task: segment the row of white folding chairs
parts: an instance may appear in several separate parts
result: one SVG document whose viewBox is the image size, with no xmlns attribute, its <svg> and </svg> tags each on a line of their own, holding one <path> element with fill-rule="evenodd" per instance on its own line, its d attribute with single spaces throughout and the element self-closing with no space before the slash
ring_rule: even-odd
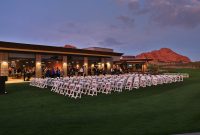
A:
<svg viewBox="0 0 200 135">
<path fill-rule="evenodd" d="M 133 76 L 132 78 L 132 76 L 128 78 L 128 80 L 127 84 L 130 86 L 130 82 L 131 83 L 133 79 L 134 78 L 134 86 L 136 86 L 133 88 L 138 88 L 139 86 L 144 87 L 145 87 L 145 81 L 146 82 L 148 83 L 146 84 L 147 86 L 151 86 L 153 84 L 153 85 L 162 84 L 167 81 L 166 79 L 163 79 L 163 77 L 157 76 L 149 77 L 151 76 L 146 76 L 146 78 L 143 76 L 140 77 L 140 79 L 137 75 L 135 78 Z M 61 79 L 55 78 L 57 79 L 48 78 L 47 81 L 47 85 L 49 86 L 53 86 L 54 81 L 59 80 L 63 80 Z M 168 79 L 168 82 L 174 82 L 179 81 L 183 81 L 183 77 L 182 79 L 179 75 L 178 78 L 179 79 L 173 78 L 172 77 L 171 81 Z M 41 82 L 42 80 L 38 78 L 39 82 L 38 80 L 39 84 L 42 84 L 40 85 L 44 84 Z M 76 84 L 80 81 L 76 80 L 73 82 Z M 73 81 L 69 79 L 69 81 L 68 79 L 69 83 L 72 83 Z M 41 87 L 47 87 L 46 84 L 44 86 L 39 86 Z M 152 80 L 152 84 L 151 83 L 151 78 L 153 78 Z M 117 83 L 119 83 L 118 86 L 120 83 L 120 81 Z M 65 78 L 64 81 L 66 82 Z M 138 86 L 139 81 L 140 83 Z M 105 82 L 105 77 L 104 80 Z M 110 81 L 113 79 L 109 80 Z M 90 82 L 92 81 L 91 79 Z M 132 79 L 130 79 L 131 77 Z M 117 80 L 116 78 L 115 80 Z M 117 79 L 119 80 L 121 79 Z M 46 79 L 45 82 L 46 83 Z M 117 84 L 116 82 L 115 84 Z M 129 86 L 129 90 L 130 88 Z"/>
<path fill-rule="evenodd" d="M 114 81 L 108 82 L 103 82 L 101 79 L 101 82 L 93 80 L 93 81 L 80 82 L 76 81 L 78 82 L 76 84 L 71 81 L 69 84 L 70 81 L 66 82 L 65 83 L 59 80 L 57 80 L 55 81 L 53 86 L 51 90 L 52 91 L 65 95 L 67 95 L 71 97 L 78 98 L 76 97 L 81 97 L 81 94 L 85 94 L 95 96 L 93 95 L 97 95 L 97 93 L 102 93 L 109 94 L 112 92 L 110 91 L 115 91 L 122 92 L 122 91 L 124 87 L 125 81 L 126 80 L 122 79 L 118 81 L 120 82 L 112 82 Z M 77 95 L 79 96 L 74 96 Z"/>
<path fill-rule="evenodd" d="M 163 76 L 161 77 L 157 75 L 158 76 L 153 76 L 151 77 L 147 75 L 145 79 L 145 76 L 141 76 L 140 79 L 137 75 L 135 78 L 134 77 L 133 76 L 130 77 L 126 80 L 128 80 L 126 86 L 129 90 L 132 89 L 132 87 L 130 87 L 133 82 L 132 83 L 133 79 L 133 78 L 135 79 L 134 80 L 133 88 L 139 88 L 140 86 L 142 87 L 146 87 L 146 85 L 148 86 L 160 84 L 171 82 L 181 81 L 184 79 L 179 76 L 179 79 L 173 78 L 171 76 L 172 79 L 167 81 L 167 80 L 163 78 Z M 47 85 L 49 86 L 53 86 L 54 81 L 59 80 L 63 80 L 61 79 L 55 78 L 57 79 L 48 78 L 47 81 Z M 121 83 L 123 82 L 118 81 L 120 82 L 118 82 L 114 84 L 120 87 L 123 87 L 119 85 L 125 85 Z M 45 87 L 43 86 L 47 87 L 46 84 L 46 79 L 45 81 L 44 80 L 45 84 L 46 85 L 42 86 L 39 86 L 44 88 Z M 80 81 L 76 80 L 73 82 L 76 84 Z M 40 80 L 39 83 L 40 84 L 42 85 L 41 79 L 38 80 Z M 69 83 L 71 83 L 74 81 L 70 80 Z M 112 81 L 114 80 L 109 80 L 109 82 Z M 151 79 L 152 77 L 152 81 L 151 83 Z M 91 79 L 90 82 L 91 84 Z M 131 77 L 132 79 L 130 79 Z M 64 81 L 66 81 L 65 79 Z M 116 87 L 115 89 L 117 89 Z M 141 84 L 138 84 L 139 83 Z"/>
<path fill-rule="evenodd" d="M 47 88 L 45 87 L 49 86 L 53 88 L 55 88 L 59 86 L 57 83 L 58 82 L 59 82 L 62 80 L 57 78 L 56 79 L 48 78 L 44 79 L 38 78 L 36 78 L 32 80 L 30 84 L 30 85 L 42 88 Z M 106 94 L 110 93 L 111 89 L 110 91 L 111 87 L 111 84 L 113 84 L 112 87 L 114 84 L 109 82 L 105 83 L 106 82 L 101 82 L 95 85 L 97 85 L 98 92 L 106 93 Z M 118 85 L 120 84 L 119 82 L 117 86 L 119 87 L 115 87 L 116 92 L 117 90 L 122 91 L 122 86 Z M 89 82 L 84 82 L 89 86 L 91 85 L 91 81 Z M 76 82 L 75 80 L 74 82 L 70 80 L 69 82 L 68 80 L 69 83 Z M 89 91 L 89 87 L 87 90 Z M 77 81 L 78 82 L 74 84 L 76 84 L 79 82 Z M 64 80 L 66 81 L 65 78 Z M 100 85 L 101 84 L 103 85 Z"/>
<path fill-rule="evenodd" d="M 134 89 L 133 88 L 137 89 L 140 87 L 144 87 L 148 86 L 161 84 L 166 83 L 178 82 L 183 81 L 183 77 L 179 75 L 153 75 L 133 74 L 124 74 L 126 75 L 122 75 L 118 76 L 116 75 L 110 76 L 112 75 L 106 76 L 94 76 L 80 77 L 76 77 L 68 78 L 70 77 L 60 78 L 47 78 L 43 79 L 39 78 L 34 78 L 30 83 L 31 86 L 35 86 L 41 88 L 53 87 L 51 89 L 51 90 L 57 93 L 74 98 L 81 98 L 82 94 L 94 96 L 95 95 L 97 95 L 97 93 L 102 93 L 109 94 L 113 91 L 123 92 L 122 91 L 123 89 L 130 90 Z"/>
<path fill-rule="evenodd" d="M 189 78 L 191 76 L 187 73 L 164 73 L 164 75 L 176 75 L 180 76 L 180 75 L 184 77 L 182 78 Z"/>
<path fill-rule="evenodd" d="M 156 76 L 148 75 L 143 75 L 141 76 L 129 77 L 125 87 L 126 90 L 132 90 L 134 88 L 138 89 L 140 87 L 145 87 L 155 85 L 161 84 L 165 84 L 175 82 L 179 82 L 183 81 L 183 76 L 179 75 L 154 75 Z"/>
<path fill-rule="evenodd" d="M 30 82 L 30 86 L 34 86 L 40 88 L 47 88 L 48 85 L 47 84 L 48 78 L 43 79 L 41 78 L 33 78 Z"/>
<path fill-rule="evenodd" d="M 81 98 L 82 94 L 94 96 L 94 95 L 96 96 L 98 91 L 97 90 L 97 84 L 93 83 L 94 84 L 85 83 L 81 82 L 77 84 L 73 83 L 68 83 L 57 81 L 53 84 L 55 85 L 51 88 L 51 91 L 61 94 L 65 96 L 68 96 L 76 99 L 77 98 Z"/>
</svg>

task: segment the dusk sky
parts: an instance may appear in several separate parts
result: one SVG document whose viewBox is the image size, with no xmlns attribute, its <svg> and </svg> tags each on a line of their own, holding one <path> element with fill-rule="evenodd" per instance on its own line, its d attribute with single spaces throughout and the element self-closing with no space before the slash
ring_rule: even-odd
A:
<svg viewBox="0 0 200 135">
<path fill-rule="evenodd" d="M 125 53 L 127 55 L 136 55 L 140 53 L 157 49 L 164 47 L 170 48 L 177 52 L 190 57 L 193 61 L 200 60 L 200 0 L 1 0 L 0 5 L 0 40 L 4 41 L 26 43 L 63 46 L 66 44 L 72 44 L 79 48 L 84 48 L 92 46 L 105 47 L 112 48 L 116 51 Z"/>
</svg>

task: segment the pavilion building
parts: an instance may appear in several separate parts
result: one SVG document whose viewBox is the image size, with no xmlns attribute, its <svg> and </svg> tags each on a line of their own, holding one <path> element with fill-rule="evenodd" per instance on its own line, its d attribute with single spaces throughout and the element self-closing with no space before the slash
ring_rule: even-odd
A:
<svg viewBox="0 0 200 135">
<path fill-rule="evenodd" d="M 125 59 L 123 60 L 119 58 L 122 58 L 123 53 L 114 52 L 113 49 L 94 47 L 86 48 L 82 49 L 78 49 L 74 47 L 59 47 L 53 46 L 39 45 L 19 43 L 8 42 L 0 41 L 0 76 L 7 76 L 11 78 L 22 78 L 22 73 L 24 68 L 28 68 L 34 70 L 35 74 L 35 77 L 43 77 L 45 68 L 50 68 L 55 67 L 61 69 L 63 72 L 63 77 L 68 76 L 69 68 L 74 67 L 79 68 L 84 66 L 85 75 L 92 75 L 91 71 L 95 67 L 102 68 L 108 72 L 106 73 L 110 73 L 111 68 L 116 65 L 121 66 L 123 65 Z M 139 63 L 137 64 L 146 64 L 147 60 L 140 60 Z"/>
<path fill-rule="evenodd" d="M 115 66 L 119 66 L 124 70 L 127 72 L 143 72 L 143 73 L 148 71 L 148 66 L 150 61 L 152 61 L 152 59 L 144 58 L 146 59 L 141 59 L 134 57 L 136 56 L 129 55 L 125 55 L 123 56 L 122 56 L 118 59 L 114 59 L 113 63 L 114 63 Z"/>
</svg>

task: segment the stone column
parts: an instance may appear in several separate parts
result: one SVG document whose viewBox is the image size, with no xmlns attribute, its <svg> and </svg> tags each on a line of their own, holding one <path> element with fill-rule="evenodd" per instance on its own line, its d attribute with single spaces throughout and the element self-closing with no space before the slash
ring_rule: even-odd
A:
<svg viewBox="0 0 200 135">
<path fill-rule="evenodd" d="M 111 68 L 113 64 L 110 60 L 109 62 L 105 63 L 107 64 L 107 70 L 110 75 L 111 72 Z"/>
<path fill-rule="evenodd" d="M 101 65 L 104 70 L 105 68 L 105 63 L 106 65 L 105 60 L 105 58 L 101 58 L 101 64 L 103 65 Z"/>
<path fill-rule="evenodd" d="M 145 72 L 147 72 L 147 64 L 149 63 L 145 62 L 143 66 L 144 73 Z"/>
<path fill-rule="evenodd" d="M 143 63 L 142 66 L 142 71 L 143 73 L 147 71 L 147 67 L 146 63 Z"/>
<path fill-rule="evenodd" d="M 38 78 L 41 78 L 42 76 L 42 66 L 41 61 L 42 63 L 42 58 L 41 54 L 36 54 L 35 58 L 36 56 L 36 65 L 35 74 L 37 75 L 34 75 Z"/>
<path fill-rule="evenodd" d="M 113 58 L 108 58 L 106 61 L 107 69 L 107 73 L 110 74 L 111 73 L 111 69 L 113 66 Z"/>
<path fill-rule="evenodd" d="M 8 76 L 9 72 L 8 71 L 8 53 L 0 53 L 0 76 Z"/>
<path fill-rule="evenodd" d="M 84 71 L 85 75 L 88 75 L 88 57 L 84 57 Z"/>
<path fill-rule="evenodd" d="M 67 77 L 67 73 L 68 75 L 67 70 L 68 70 L 67 65 L 67 56 L 63 56 L 63 69 L 64 77 Z"/>
<path fill-rule="evenodd" d="M 144 64 L 142 64 L 142 72 L 144 72 Z"/>
</svg>

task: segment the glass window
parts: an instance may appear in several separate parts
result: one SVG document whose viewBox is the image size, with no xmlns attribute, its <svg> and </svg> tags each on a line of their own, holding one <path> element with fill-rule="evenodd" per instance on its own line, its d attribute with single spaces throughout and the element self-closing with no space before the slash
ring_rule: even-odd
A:
<svg viewBox="0 0 200 135">
<path fill-rule="evenodd" d="M 30 80 L 30 78 L 35 76 L 35 56 L 34 54 L 22 53 L 9 53 L 8 63 L 9 69 L 9 77 L 10 81 L 12 79 L 21 79 L 23 78 L 25 80 Z"/>
</svg>

